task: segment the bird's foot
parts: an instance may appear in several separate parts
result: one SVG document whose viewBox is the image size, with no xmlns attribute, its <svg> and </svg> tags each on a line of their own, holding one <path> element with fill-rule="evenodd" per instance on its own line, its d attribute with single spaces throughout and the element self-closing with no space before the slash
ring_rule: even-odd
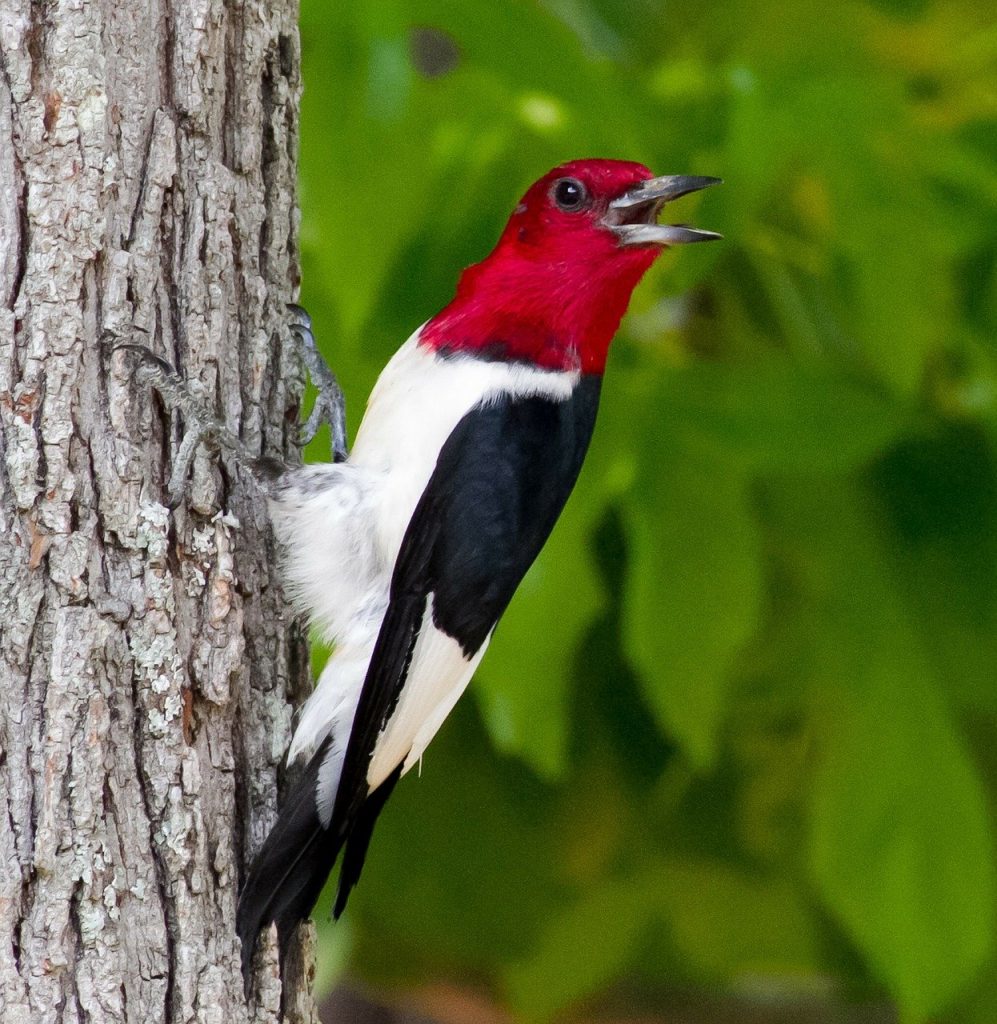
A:
<svg viewBox="0 0 997 1024">
<path fill-rule="evenodd" d="M 180 443 L 172 458 L 172 469 L 167 487 L 168 506 L 173 510 L 180 504 L 197 447 L 202 442 L 214 449 L 224 451 L 234 456 L 237 461 L 254 468 L 257 461 L 233 433 L 218 420 L 210 406 L 207 388 L 198 380 L 184 378 L 172 365 L 145 346 L 131 343 L 114 345 L 114 351 L 125 351 L 137 357 L 137 364 L 133 375 L 138 384 L 155 388 L 169 411 L 180 411 L 184 429 Z"/>
<path fill-rule="evenodd" d="M 299 354 L 318 393 L 309 416 L 300 429 L 298 443 L 302 447 L 314 438 L 323 423 L 329 423 L 332 437 L 332 462 L 344 462 L 348 456 L 345 411 L 345 399 L 336 377 L 318 351 L 309 315 L 300 305 L 288 304 L 290 332 L 297 345 Z"/>
</svg>

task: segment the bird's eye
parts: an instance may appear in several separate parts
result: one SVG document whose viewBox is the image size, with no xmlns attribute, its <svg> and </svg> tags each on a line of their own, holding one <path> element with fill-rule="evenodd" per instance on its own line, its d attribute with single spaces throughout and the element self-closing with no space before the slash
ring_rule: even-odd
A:
<svg viewBox="0 0 997 1024">
<path fill-rule="evenodd" d="M 576 212 L 586 207 L 589 201 L 587 189 L 581 181 L 573 178 L 565 178 L 557 181 L 552 190 L 553 197 L 558 207 L 567 212 Z"/>
</svg>

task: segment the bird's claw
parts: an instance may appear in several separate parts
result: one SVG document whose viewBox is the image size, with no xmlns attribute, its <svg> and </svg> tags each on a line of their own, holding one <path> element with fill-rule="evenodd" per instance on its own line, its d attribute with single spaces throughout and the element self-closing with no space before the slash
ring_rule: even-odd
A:
<svg viewBox="0 0 997 1024">
<path fill-rule="evenodd" d="M 170 509 L 177 509 L 183 498 L 186 482 L 198 444 L 203 442 L 216 449 L 223 449 L 246 461 L 250 460 L 241 443 L 216 417 L 210 408 L 207 390 L 200 381 L 186 379 L 168 362 L 144 346 L 131 343 L 122 343 L 114 346 L 112 351 L 125 351 L 137 356 L 139 360 L 135 373 L 136 380 L 141 384 L 155 388 L 169 411 L 177 410 L 182 414 L 184 430 L 180 443 L 173 455 L 171 472 L 167 487 L 167 504 Z"/>
<path fill-rule="evenodd" d="M 318 393 L 309 416 L 300 429 L 297 442 L 299 446 L 307 445 L 316 435 L 323 423 L 329 423 L 332 437 L 332 462 L 343 462 L 348 456 L 345 413 L 345 399 L 336 377 L 319 353 L 315 340 L 310 317 L 303 307 L 290 303 L 287 308 L 290 315 L 289 327 L 309 376 Z"/>
<path fill-rule="evenodd" d="M 135 379 L 140 385 L 155 387 L 168 411 L 180 411 L 183 423 L 183 435 L 172 459 L 172 468 L 167 487 L 167 505 L 173 510 L 181 503 L 196 450 L 202 442 L 215 449 L 229 452 L 241 463 L 248 466 L 261 483 L 280 474 L 284 467 L 254 458 L 214 414 L 207 389 L 199 380 L 185 378 L 168 362 L 145 345 L 123 342 L 112 345 L 112 351 L 124 351 L 137 357 Z M 337 379 L 318 352 L 309 316 L 301 306 L 288 305 L 290 329 L 310 378 L 318 393 L 310 414 L 300 429 L 297 444 L 303 447 L 313 439 L 323 423 L 330 423 L 333 462 L 345 461 L 348 455 L 346 437 L 345 400 Z"/>
</svg>

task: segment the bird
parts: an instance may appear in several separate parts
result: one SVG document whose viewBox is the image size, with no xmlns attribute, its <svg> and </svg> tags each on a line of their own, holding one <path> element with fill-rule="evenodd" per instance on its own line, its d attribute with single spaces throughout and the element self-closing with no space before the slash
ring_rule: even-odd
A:
<svg viewBox="0 0 997 1024">
<path fill-rule="evenodd" d="M 299 467 L 285 473 L 270 494 L 271 518 L 281 554 L 285 589 L 334 648 L 302 710 L 287 757 L 306 764 L 248 872 L 238 903 L 237 925 L 247 983 L 260 930 L 275 921 L 282 955 L 298 923 L 307 918 L 338 858 L 342 857 L 333 912 L 339 918 L 360 875 L 376 821 L 400 778 L 415 765 L 469 683 L 507 606 L 545 542 L 572 491 L 593 433 L 608 351 L 636 285 L 666 247 L 721 238 L 714 232 L 656 222 L 663 204 L 720 182 L 711 176 L 656 176 L 643 164 L 611 159 L 581 159 L 559 165 L 535 182 L 516 205 L 491 255 L 461 273 L 453 301 L 415 331 L 383 368 L 370 397 L 352 449 L 341 461 Z"/>
</svg>

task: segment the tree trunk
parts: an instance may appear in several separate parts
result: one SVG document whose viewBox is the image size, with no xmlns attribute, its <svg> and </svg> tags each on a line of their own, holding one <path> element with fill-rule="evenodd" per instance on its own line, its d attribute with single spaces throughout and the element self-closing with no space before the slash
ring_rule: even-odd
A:
<svg viewBox="0 0 997 1024">
<path fill-rule="evenodd" d="M 274 818 L 280 764 L 291 728 L 291 704 L 308 672 L 305 648 L 273 577 L 264 504 L 252 484 L 228 464 L 199 451 L 185 505 L 172 514 L 164 505 L 164 482 L 180 425 L 156 396 L 136 386 L 125 354 L 113 352 L 107 338 L 141 342 L 208 386 L 223 419 L 253 453 L 290 457 L 301 383 L 284 326 L 284 305 L 297 286 L 295 179 L 300 56 L 294 0 L 48 0 L 0 0 L 0 1019 L 5 1023 L 311 1021 L 314 1017 L 306 982 L 308 950 L 290 958 L 282 994 L 273 947 L 247 1007 L 233 919 L 242 867 Z"/>
</svg>

